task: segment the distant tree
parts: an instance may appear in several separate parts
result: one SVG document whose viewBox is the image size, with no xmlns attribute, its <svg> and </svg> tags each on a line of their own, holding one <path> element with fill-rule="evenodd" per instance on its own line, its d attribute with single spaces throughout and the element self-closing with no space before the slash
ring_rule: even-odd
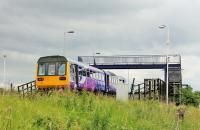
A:
<svg viewBox="0 0 200 130">
<path fill-rule="evenodd" d="M 199 104 L 200 102 L 200 91 L 195 91 L 194 93 L 198 99 Z"/>
<path fill-rule="evenodd" d="M 187 104 L 185 105 L 189 105 L 198 106 L 200 102 L 200 92 L 198 91 L 194 92 L 191 90 L 193 90 L 191 86 L 189 86 L 187 87 L 182 89 L 182 103 Z"/>
</svg>

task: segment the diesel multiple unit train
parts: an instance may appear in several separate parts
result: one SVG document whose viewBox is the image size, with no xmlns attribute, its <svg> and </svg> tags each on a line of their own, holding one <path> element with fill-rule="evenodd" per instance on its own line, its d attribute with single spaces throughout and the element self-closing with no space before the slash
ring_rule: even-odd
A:
<svg viewBox="0 0 200 130">
<path fill-rule="evenodd" d="M 36 68 L 37 68 L 36 77 L 36 85 L 38 89 L 42 89 L 57 88 L 63 88 L 61 89 L 68 88 L 72 89 L 85 90 L 95 92 L 104 92 L 114 94 L 116 93 L 116 89 L 117 85 L 121 83 L 121 84 L 125 83 L 125 79 L 123 77 L 115 75 L 116 74 L 107 71 L 101 70 L 91 66 L 75 61 L 68 59 L 63 56 L 45 56 L 47 57 L 42 57 L 38 60 Z"/>
</svg>

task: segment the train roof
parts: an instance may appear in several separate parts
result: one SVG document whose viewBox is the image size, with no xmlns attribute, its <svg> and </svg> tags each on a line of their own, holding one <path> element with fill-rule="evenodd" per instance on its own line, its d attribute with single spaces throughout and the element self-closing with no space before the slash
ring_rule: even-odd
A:
<svg viewBox="0 0 200 130">
<path fill-rule="evenodd" d="M 81 62 L 76 61 L 68 58 L 68 61 L 74 64 L 78 64 L 77 65 L 86 69 L 91 70 L 96 72 L 100 72 L 103 73 L 104 71 L 100 69 L 90 66 Z"/>
<path fill-rule="evenodd" d="M 51 62 L 67 62 L 67 60 L 64 56 L 54 55 L 55 56 L 50 56 L 40 57 L 38 61 L 38 63 Z"/>
</svg>

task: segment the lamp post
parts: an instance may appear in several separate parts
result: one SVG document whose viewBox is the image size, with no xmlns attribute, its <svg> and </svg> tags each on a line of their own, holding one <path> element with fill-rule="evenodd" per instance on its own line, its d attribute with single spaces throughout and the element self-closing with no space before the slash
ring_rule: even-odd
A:
<svg viewBox="0 0 200 130">
<path fill-rule="evenodd" d="M 170 30 L 168 26 L 164 25 L 160 25 L 159 27 L 160 29 L 164 29 L 167 28 L 167 39 L 166 43 L 167 47 L 166 62 L 166 68 L 167 66 L 166 70 L 167 68 L 166 73 L 166 104 L 168 104 L 168 95 L 169 81 L 169 76 L 168 78 L 169 74 L 169 63 L 168 65 L 169 61 L 169 55 L 168 57 L 169 53 L 168 55 L 169 51 L 170 36 Z"/>
<path fill-rule="evenodd" d="M 4 54 L 3 57 L 3 86 L 4 84 L 5 85 L 6 79 L 6 61 L 7 55 Z M 5 87 L 5 86 L 4 86 L 4 87 Z"/>
<path fill-rule="evenodd" d="M 71 31 L 65 32 L 64 33 L 64 39 L 63 50 L 63 54 L 65 57 L 65 41 L 68 33 L 69 34 L 75 33 L 72 29 Z"/>
<path fill-rule="evenodd" d="M 100 55 L 102 53 L 96 52 L 98 53 L 93 53 L 93 65 L 96 65 L 95 56 L 96 55 Z"/>
</svg>

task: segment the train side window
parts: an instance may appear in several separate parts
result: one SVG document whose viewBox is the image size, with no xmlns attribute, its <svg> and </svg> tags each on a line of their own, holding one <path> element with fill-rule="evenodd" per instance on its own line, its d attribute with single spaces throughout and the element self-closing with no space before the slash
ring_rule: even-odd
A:
<svg viewBox="0 0 200 130">
<path fill-rule="evenodd" d="M 98 79 L 98 73 L 95 73 L 95 79 Z"/>
<path fill-rule="evenodd" d="M 93 72 L 91 72 L 90 75 L 91 78 L 93 78 Z"/>
<path fill-rule="evenodd" d="M 83 76 L 84 76 L 88 75 L 86 74 L 86 70 L 83 69 L 79 71 L 79 74 Z"/>
<path fill-rule="evenodd" d="M 97 71 L 97 80 L 99 80 L 99 73 Z"/>
<path fill-rule="evenodd" d="M 55 75 L 56 69 L 55 64 L 54 63 L 50 63 L 49 65 L 48 63 L 48 75 Z"/>
<path fill-rule="evenodd" d="M 99 80 L 101 80 L 101 73 L 99 73 Z"/>
<path fill-rule="evenodd" d="M 87 77 L 87 70 L 83 70 L 83 76 Z"/>
<path fill-rule="evenodd" d="M 103 82 L 103 74 L 101 72 L 101 79 Z"/>
<path fill-rule="evenodd" d="M 105 81 L 105 77 L 103 73 L 102 76 L 102 81 Z"/>
<path fill-rule="evenodd" d="M 66 73 L 66 64 L 62 63 L 61 62 L 58 66 L 58 75 L 65 75 Z"/>
<path fill-rule="evenodd" d="M 45 74 L 45 64 L 39 64 L 38 71 L 38 75 L 40 76 L 44 76 Z"/>
<path fill-rule="evenodd" d="M 94 79 L 96 78 L 95 75 L 95 71 L 92 75 Z"/>
<path fill-rule="evenodd" d="M 90 77 L 93 78 L 94 78 L 94 72 L 92 71 L 90 71 Z"/>
<path fill-rule="evenodd" d="M 94 73 L 94 78 L 97 79 L 97 73 Z"/>
<path fill-rule="evenodd" d="M 99 81 L 99 73 L 97 71 L 97 78 Z"/>
<path fill-rule="evenodd" d="M 96 75 L 96 79 L 99 80 L 99 73 L 97 71 Z"/>
</svg>

